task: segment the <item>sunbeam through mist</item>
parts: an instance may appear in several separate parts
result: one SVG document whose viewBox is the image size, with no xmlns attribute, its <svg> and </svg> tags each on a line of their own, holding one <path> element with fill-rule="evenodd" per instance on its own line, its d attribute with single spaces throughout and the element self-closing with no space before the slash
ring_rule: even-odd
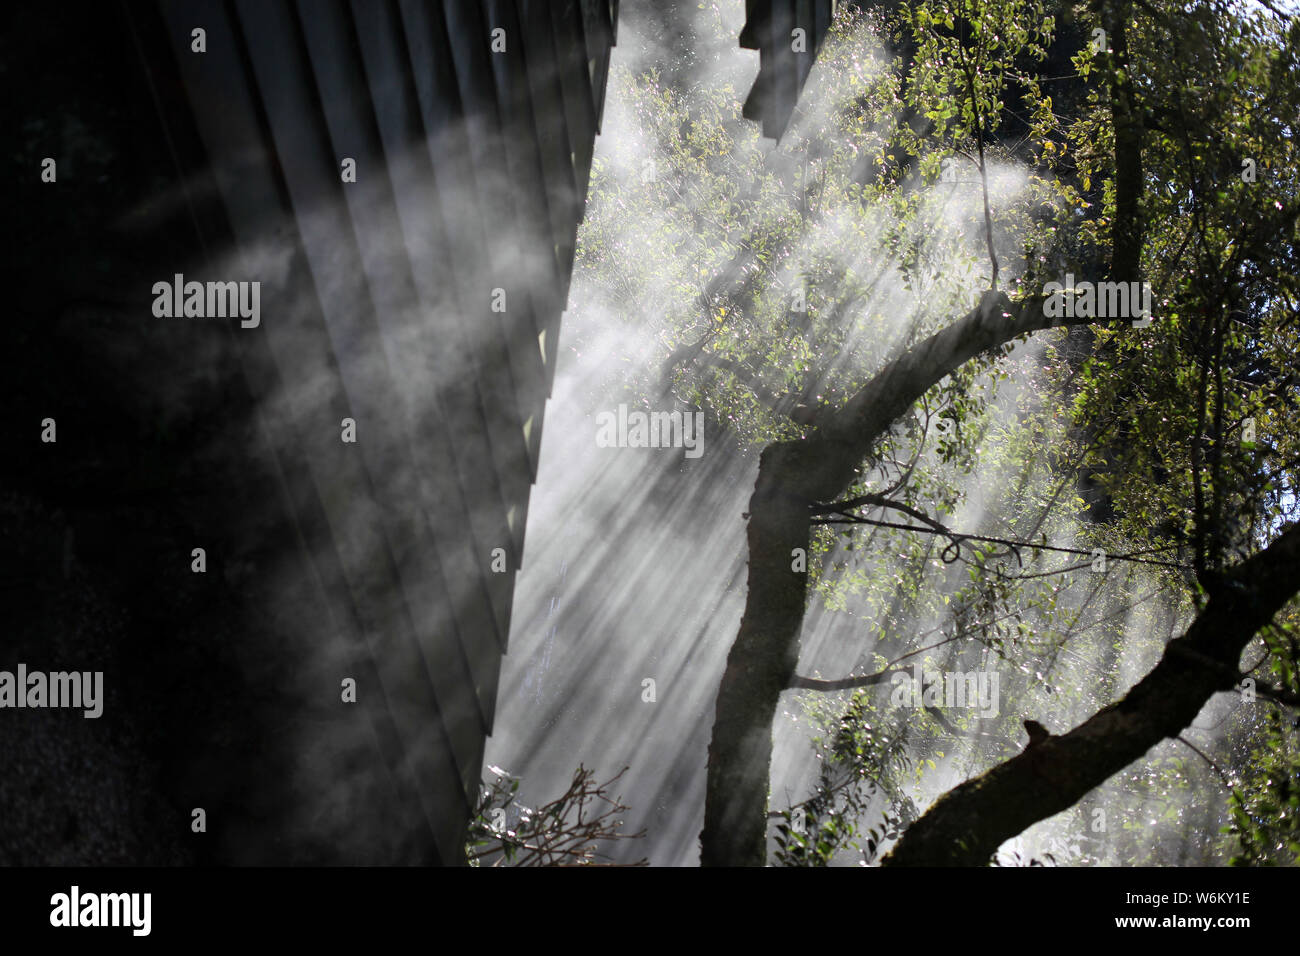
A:
<svg viewBox="0 0 1300 956">
<path fill-rule="evenodd" d="M 874 18 L 856 13 L 840 16 L 816 62 L 788 130 L 777 145 L 739 117 L 739 96 L 757 69 L 754 55 L 729 44 L 744 19 L 740 3 L 700 5 L 672 38 L 695 53 L 678 57 L 652 16 L 630 19 L 612 65 L 606 120 L 567 313 L 502 687 L 500 720 L 487 748 L 490 761 L 521 777 L 530 800 L 558 790 L 579 762 L 606 774 L 622 769 L 628 829 L 647 829 L 647 846 L 623 848 L 624 860 L 646 853 L 655 865 L 698 862 L 706 757 L 718 683 L 745 604 L 746 520 L 761 445 L 772 438 L 798 439 L 864 382 L 964 310 L 990 282 L 990 241 L 1001 286 L 1025 295 L 1041 280 L 1045 231 L 1073 216 L 1026 160 L 1008 149 L 927 156 L 908 166 L 890 130 L 898 122 L 900 81 Z M 814 680 L 892 671 L 863 693 L 882 763 L 863 774 L 862 824 L 909 823 L 938 796 L 1022 750 L 1022 720 L 1062 735 L 1129 690 L 1157 661 L 1161 645 L 1189 625 L 1194 608 L 1177 594 L 1178 564 L 1117 556 L 1125 543 L 1096 523 L 1062 465 L 1087 459 L 1091 440 L 1069 417 L 1080 338 L 1061 329 L 1005 349 L 940 381 L 862 467 L 855 487 L 868 494 L 900 489 L 908 506 L 940 519 L 948 537 L 860 524 L 822 525 L 809 558 L 818 585 L 802 623 L 798 674 Z M 1152 752 L 1152 767 L 1115 778 L 1067 813 L 1032 828 L 1005 846 L 1002 859 L 1106 864 L 1123 858 L 1089 826 L 1135 794 L 1175 828 L 1194 808 L 1177 795 L 1151 796 L 1157 776 L 1171 772 L 1215 788 L 1214 767 L 1192 766 L 1173 741 Z M 785 694 L 775 728 L 770 804 L 774 816 L 812 801 L 836 726 L 855 692 Z M 703 457 L 651 440 L 601 448 L 598 419 L 622 407 L 650 414 L 703 414 Z M 900 673 L 926 684 L 930 674 L 980 677 L 994 692 L 980 710 L 905 704 Z M 1128 853 L 1153 854 L 1168 833 L 1150 828 L 1129 837 Z M 897 826 L 857 861 L 877 861 L 900 831 Z M 1223 720 L 1198 735 L 1206 750 L 1222 744 Z M 1011 546 L 978 545 L 960 535 L 983 535 Z"/>
</svg>

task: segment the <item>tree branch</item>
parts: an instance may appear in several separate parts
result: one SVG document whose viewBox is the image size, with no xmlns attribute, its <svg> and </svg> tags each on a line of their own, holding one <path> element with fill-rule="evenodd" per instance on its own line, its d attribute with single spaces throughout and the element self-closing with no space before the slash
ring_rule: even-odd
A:
<svg viewBox="0 0 1300 956">
<path fill-rule="evenodd" d="M 797 674 L 790 682 L 789 689 L 801 689 L 822 692 L 834 692 L 874 685 L 882 682 L 895 673 L 907 673 L 906 669 L 898 668 L 867 675 L 862 675 L 833 680 L 826 680 L 804 677 Z"/>
<path fill-rule="evenodd" d="M 882 865 L 984 865 L 1002 843 L 1036 823 L 1072 806 L 1082 797 L 1166 738 L 1177 737 L 1194 719 L 1214 692 L 1235 688 L 1222 665 L 1235 665 L 1249 641 L 1300 589 L 1300 524 L 1293 524 L 1268 547 L 1226 573 L 1205 606 L 1184 635 L 1172 641 L 1153 670 L 1124 697 L 1065 735 L 1055 736 L 946 793 L 906 832 Z"/>
<path fill-rule="evenodd" d="M 747 600 L 739 631 L 730 651 L 718 691 L 709 755 L 701 861 L 702 865 L 765 865 L 766 856 L 767 796 L 770 782 L 771 728 L 781 693 L 791 685 L 798 659 L 798 639 L 806 601 L 807 575 L 792 558 L 810 547 L 812 504 L 838 499 L 857 478 L 858 468 L 885 430 L 939 381 L 976 356 L 1032 332 L 1064 324 L 1094 324 L 1096 319 L 1046 317 L 1040 295 L 1013 305 L 1003 292 L 986 292 L 973 310 L 889 363 L 838 411 L 819 415 L 820 425 L 808 440 L 773 443 L 762 452 L 755 489 L 749 503 Z"/>
</svg>

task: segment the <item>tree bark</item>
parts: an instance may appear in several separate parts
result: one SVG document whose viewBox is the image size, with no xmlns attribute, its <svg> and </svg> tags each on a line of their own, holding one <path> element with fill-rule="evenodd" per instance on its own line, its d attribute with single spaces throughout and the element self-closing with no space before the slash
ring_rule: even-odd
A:
<svg viewBox="0 0 1300 956">
<path fill-rule="evenodd" d="M 717 697 L 715 721 L 710 745 L 701 865 L 764 865 L 766 853 L 767 802 L 771 753 L 771 726 L 780 695 L 793 677 L 798 655 L 798 633 L 805 605 L 806 574 L 793 571 L 793 548 L 809 549 L 810 527 L 806 501 L 795 496 L 789 474 L 798 467 L 800 443 L 771 444 L 762 454 L 756 487 L 750 502 L 748 596 L 739 634 L 731 649 Z"/>
</svg>

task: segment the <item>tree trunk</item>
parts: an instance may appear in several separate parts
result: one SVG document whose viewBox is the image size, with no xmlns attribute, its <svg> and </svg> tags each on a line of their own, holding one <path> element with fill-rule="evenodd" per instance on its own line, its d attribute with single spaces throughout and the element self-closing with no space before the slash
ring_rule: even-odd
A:
<svg viewBox="0 0 1300 956">
<path fill-rule="evenodd" d="M 757 485 L 750 501 L 748 597 L 738 636 L 729 654 L 717 697 L 715 722 L 710 745 L 701 865 L 764 865 L 766 853 L 767 802 L 772 743 L 771 726 L 780 695 L 793 677 L 798 655 L 798 635 L 805 605 L 806 573 L 795 571 L 794 549 L 803 549 L 805 564 L 810 535 L 808 501 L 790 494 L 789 461 L 801 451 L 796 443 L 777 443 L 766 448 L 761 458 Z"/>
</svg>

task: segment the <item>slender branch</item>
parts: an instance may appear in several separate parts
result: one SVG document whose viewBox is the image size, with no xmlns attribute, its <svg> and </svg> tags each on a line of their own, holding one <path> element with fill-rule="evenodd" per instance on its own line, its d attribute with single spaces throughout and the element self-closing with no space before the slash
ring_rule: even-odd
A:
<svg viewBox="0 0 1300 956">
<path fill-rule="evenodd" d="M 1232 792 L 1233 788 L 1231 781 L 1220 767 L 1198 748 L 1180 734 L 1175 739 L 1185 745 L 1202 759 L 1219 777 L 1225 788 Z"/>
<path fill-rule="evenodd" d="M 841 514 L 851 518 L 847 513 L 850 509 L 869 504 L 902 512 L 923 522 L 942 533 L 948 533 L 948 529 L 919 510 L 879 494 L 867 494 L 848 500 L 826 505 L 815 505 L 810 508 L 810 514 Z"/>
<path fill-rule="evenodd" d="M 1055 736 L 946 793 L 905 833 L 884 863 L 898 865 L 983 865 L 1003 842 L 1035 823 L 1065 809 L 1114 774 L 1141 757 L 1163 739 L 1179 735 L 1191 723 L 1213 693 L 1235 687 L 1223 664 L 1237 661 L 1248 642 L 1300 591 L 1300 523 L 1290 525 L 1266 548 L 1224 574 L 1224 586 L 1216 590 L 1186 632 L 1169 644 L 1157 665 L 1120 700 L 1102 710 L 1065 735 Z"/>
<path fill-rule="evenodd" d="M 956 554 L 951 559 L 946 556 L 949 550 L 954 549 L 959 553 L 961 544 L 967 541 L 995 544 L 1010 548 L 1013 552 L 1023 548 L 1040 551 L 1087 556 L 1092 557 L 1093 551 L 997 537 L 956 532 L 921 515 L 922 519 L 934 526 L 930 528 L 874 519 L 853 515 L 845 515 L 840 518 L 813 519 L 811 523 L 815 525 L 848 524 L 863 524 L 894 529 L 941 535 L 950 539 L 950 545 L 945 550 L 945 564 L 956 560 Z M 1107 561 L 1122 561 L 1188 571 L 1193 569 L 1189 566 L 1175 562 L 1146 559 L 1138 556 L 1163 549 L 1143 549 L 1139 551 L 1115 555 L 1106 554 Z"/>
<path fill-rule="evenodd" d="M 972 72 L 966 66 L 963 57 L 963 69 L 966 75 L 975 121 L 975 131 L 978 154 L 978 160 L 982 191 L 984 215 L 985 235 L 991 266 L 990 289 L 996 290 L 999 273 L 999 264 L 995 253 L 992 229 L 991 212 L 988 193 L 988 184 L 984 151 L 982 122 Z"/>
<path fill-rule="evenodd" d="M 789 684 L 790 689 L 799 689 L 823 692 L 834 692 L 874 685 L 882 682 L 894 674 L 900 673 L 907 674 L 906 669 L 893 669 L 872 674 L 845 678 L 835 680 L 823 680 L 796 675 Z"/>
</svg>

